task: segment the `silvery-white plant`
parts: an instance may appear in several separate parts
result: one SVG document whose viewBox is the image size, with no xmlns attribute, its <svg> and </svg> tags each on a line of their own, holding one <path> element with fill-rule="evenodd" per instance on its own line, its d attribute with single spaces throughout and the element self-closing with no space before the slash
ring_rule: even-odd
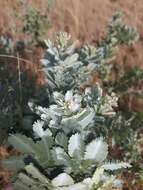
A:
<svg viewBox="0 0 143 190">
<path fill-rule="evenodd" d="M 52 99 L 52 103 L 48 108 L 44 108 L 40 106 L 32 107 L 30 108 L 34 111 L 40 116 L 41 120 L 42 121 L 39 120 L 33 124 L 33 130 L 37 135 L 39 131 L 39 138 L 41 132 L 39 128 L 40 126 L 45 128 L 45 129 L 49 129 L 60 130 L 64 131 L 67 134 L 74 131 L 80 131 L 85 132 L 85 135 L 89 135 L 91 133 L 96 132 L 97 127 L 99 122 L 101 122 L 103 126 L 105 125 L 106 127 L 106 121 L 108 118 L 112 118 L 116 115 L 116 111 L 113 109 L 118 106 L 117 104 L 118 98 L 113 92 L 111 95 L 105 94 L 102 93 L 102 89 L 99 85 L 98 82 L 95 87 L 90 87 L 86 88 L 83 92 L 80 92 L 76 90 L 70 90 L 66 92 L 65 91 L 65 95 L 61 93 L 56 91 L 51 94 Z"/>
<path fill-rule="evenodd" d="M 109 162 L 107 158 L 108 152 L 108 146 L 103 138 L 96 138 L 92 140 L 88 143 L 85 142 L 84 136 L 82 136 L 82 132 L 73 134 L 68 138 L 64 133 L 60 132 L 55 135 L 53 134 L 48 134 L 41 136 L 41 140 L 35 143 L 30 139 L 22 135 L 13 135 L 9 137 L 9 142 L 13 145 L 20 151 L 23 153 L 23 158 L 25 158 L 30 154 L 36 162 L 40 164 L 38 167 L 30 162 L 29 164 L 24 167 L 24 161 L 22 162 L 22 158 L 16 160 L 9 159 L 5 160 L 5 164 L 10 168 L 14 168 L 18 170 L 23 167 L 25 171 L 21 171 L 18 175 L 14 184 L 15 190 L 18 190 L 18 188 L 29 190 L 32 188 L 37 190 L 39 188 L 43 190 L 45 189 L 56 190 L 61 189 L 70 190 L 74 189 L 78 190 L 87 189 L 85 190 L 103 189 L 109 187 L 118 187 L 122 185 L 122 182 L 116 179 L 115 175 L 109 175 L 108 171 L 114 171 L 118 170 L 122 168 L 126 168 L 131 167 L 129 163 L 123 162 Z M 50 177 L 53 171 L 61 166 L 62 171 L 54 177 Z"/>
<path fill-rule="evenodd" d="M 138 34 L 136 29 L 129 27 L 125 25 L 122 19 L 122 13 L 118 11 L 113 17 L 108 27 L 107 34 L 105 38 L 100 43 L 99 47 L 95 47 L 90 45 L 86 45 L 79 48 L 77 41 L 73 42 L 70 35 L 66 33 L 61 32 L 57 35 L 56 42 L 52 42 L 49 40 L 45 41 L 47 48 L 45 55 L 41 61 L 43 66 L 43 70 L 46 76 L 47 87 L 51 90 L 66 91 L 72 88 L 77 88 L 82 86 L 86 83 L 91 79 L 93 73 L 98 72 L 103 76 L 103 80 L 107 79 L 111 69 L 112 65 L 106 64 L 107 63 L 114 59 L 117 51 L 120 46 L 121 45 L 125 44 L 129 45 L 135 42 L 138 38 Z"/>
<path fill-rule="evenodd" d="M 108 131 L 107 120 L 113 119 L 116 115 L 114 108 L 117 107 L 117 97 L 114 93 L 106 94 L 98 83 L 92 86 L 87 83 L 95 71 L 103 74 L 107 72 L 106 63 L 113 59 L 116 51 L 121 44 L 129 44 L 137 39 L 137 34 L 135 30 L 123 24 L 120 14 L 116 14 L 113 18 L 108 30 L 106 38 L 101 42 L 99 47 L 87 46 L 80 48 L 77 47 L 77 42 L 72 42 L 70 36 L 66 33 L 60 33 L 57 37 L 56 42 L 46 41 L 47 49 L 45 56 L 41 61 L 43 65 L 43 69 L 46 76 L 47 91 L 49 92 L 49 106 L 44 108 L 40 106 L 34 105 L 30 102 L 28 106 L 41 118 L 33 123 L 33 138 L 28 138 L 27 136 L 19 134 L 9 135 L 8 142 L 21 152 L 21 156 L 17 158 L 11 158 L 4 161 L 4 163 L 15 172 L 14 187 L 15 190 L 40 190 L 90 190 L 105 190 L 120 186 L 122 182 L 116 179 L 115 175 L 111 175 L 108 171 L 112 172 L 119 169 L 130 167 L 130 164 L 125 162 L 110 162 L 108 159 L 108 146 L 104 138 L 101 134 L 102 126 L 104 126 Z M 100 130 L 96 133 L 99 126 Z"/>
<path fill-rule="evenodd" d="M 61 167 L 61 173 L 59 170 L 59 174 L 51 179 L 45 176 L 33 165 L 25 166 L 26 174 L 20 172 L 14 185 L 16 190 L 19 188 L 23 189 L 24 187 L 28 190 L 31 186 L 35 189 L 38 188 L 44 188 L 56 190 L 61 189 L 69 190 L 76 189 L 86 189 L 93 190 L 98 188 L 103 189 L 108 186 L 111 187 L 122 185 L 114 176 L 110 176 L 107 171 L 114 171 L 123 168 L 130 167 L 130 164 L 122 162 L 108 162 L 108 146 L 103 137 L 97 138 L 94 135 L 91 139 L 87 137 L 94 131 L 90 129 L 94 129 L 96 124 L 96 118 L 99 114 L 103 117 L 114 117 L 115 113 L 113 107 L 111 111 L 110 103 L 113 106 L 117 106 L 117 99 L 113 93 L 111 96 L 103 94 L 101 87 L 97 83 L 97 86 L 92 88 L 88 88 L 80 94 L 79 91 L 73 90 L 67 91 L 64 95 L 56 91 L 52 93 L 53 103 L 48 108 L 36 107 L 31 107 L 42 119 L 33 123 L 33 131 L 35 134 L 35 142 L 31 139 L 23 135 L 18 134 L 9 136 L 8 142 L 23 154 L 22 158 L 15 160 L 5 160 L 4 164 L 11 168 L 16 164 L 15 169 L 20 170 L 25 165 L 24 160 L 30 155 L 32 158 L 31 162 L 36 162 L 50 177 L 54 171 Z M 78 104 L 78 109 L 71 109 L 71 104 Z M 38 181 L 35 183 L 35 176 L 36 170 L 38 173 Z M 32 168 L 32 170 L 27 172 L 27 168 Z M 100 170 L 100 177 L 96 176 Z M 103 109 L 105 103 L 106 109 Z M 110 114 L 107 114 L 109 110 Z M 110 112 L 114 112 L 114 114 Z M 109 109 L 108 108 L 109 103 Z"/>
</svg>

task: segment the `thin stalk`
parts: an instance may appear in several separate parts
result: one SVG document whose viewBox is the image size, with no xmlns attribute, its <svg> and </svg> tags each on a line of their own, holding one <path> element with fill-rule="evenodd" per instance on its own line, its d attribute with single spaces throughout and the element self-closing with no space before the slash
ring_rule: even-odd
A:
<svg viewBox="0 0 143 190">
<path fill-rule="evenodd" d="M 19 61 L 23 61 L 23 62 L 32 64 L 33 66 L 34 63 L 26 59 L 21 58 L 16 56 L 3 54 L 0 54 L 0 57 L 11 58 L 15 59 L 19 59 Z"/>
<path fill-rule="evenodd" d="M 20 103 L 22 103 L 22 97 L 23 99 L 22 94 L 22 90 L 21 77 L 21 73 L 20 62 L 19 55 L 17 52 L 17 61 L 18 75 L 19 88 L 20 98 Z"/>
</svg>

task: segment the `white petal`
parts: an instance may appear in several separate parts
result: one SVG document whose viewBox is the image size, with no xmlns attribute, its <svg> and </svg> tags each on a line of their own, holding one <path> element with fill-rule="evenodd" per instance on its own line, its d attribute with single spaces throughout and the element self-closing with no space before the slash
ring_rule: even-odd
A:
<svg viewBox="0 0 143 190">
<path fill-rule="evenodd" d="M 67 93 L 65 95 L 65 101 L 67 102 L 73 100 L 73 94 L 72 89 L 71 91 L 67 91 Z"/>
<path fill-rule="evenodd" d="M 37 136 L 42 137 L 44 136 L 44 131 L 42 127 L 44 125 L 44 121 L 39 121 L 39 120 L 33 124 L 33 130 L 36 134 Z"/>
<path fill-rule="evenodd" d="M 70 102 L 69 108 L 72 112 L 76 112 L 80 109 L 81 105 L 72 101 L 73 102 Z"/>
</svg>

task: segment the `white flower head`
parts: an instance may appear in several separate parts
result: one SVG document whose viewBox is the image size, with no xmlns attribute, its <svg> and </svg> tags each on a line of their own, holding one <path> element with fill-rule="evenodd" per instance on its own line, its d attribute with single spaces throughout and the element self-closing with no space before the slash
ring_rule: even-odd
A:
<svg viewBox="0 0 143 190">
<path fill-rule="evenodd" d="M 91 94 L 91 87 L 87 87 L 85 90 L 85 95 L 87 95 Z"/>
<path fill-rule="evenodd" d="M 65 95 L 65 102 L 68 102 L 73 100 L 73 91 L 71 89 L 69 92 L 68 90 L 66 94 Z"/>
<path fill-rule="evenodd" d="M 35 104 L 31 101 L 29 101 L 28 104 L 29 108 L 33 111 L 34 105 Z"/>
<path fill-rule="evenodd" d="M 80 109 L 81 105 L 82 97 L 81 96 L 76 94 L 74 95 L 73 96 L 73 91 L 71 90 L 72 91 L 67 91 L 67 93 L 65 95 L 65 101 L 68 105 L 68 109 L 69 108 L 71 112 L 76 112 Z"/>
<path fill-rule="evenodd" d="M 38 121 L 34 122 L 33 126 L 33 130 L 38 137 L 42 138 L 44 136 L 49 136 L 47 135 L 51 136 L 51 133 L 49 129 L 45 130 L 43 130 L 44 121 L 36 120 Z"/>
<path fill-rule="evenodd" d="M 44 136 L 44 131 L 42 127 L 43 127 L 44 123 L 44 121 L 36 120 L 38 121 L 34 122 L 33 126 L 33 130 L 36 134 L 36 135 L 40 137 Z"/>
<path fill-rule="evenodd" d="M 118 98 L 115 93 L 112 93 L 110 96 L 108 95 L 105 96 L 104 104 L 102 105 L 101 106 L 100 110 L 103 115 L 111 115 L 109 116 L 114 115 L 116 114 L 116 113 L 114 109 L 116 107 L 118 107 Z"/>
<path fill-rule="evenodd" d="M 76 101 L 71 101 L 69 105 L 69 108 L 71 112 L 76 112 L 80 109 L 81 105 L 80 104 L 75 102 Z"/>
</svg>

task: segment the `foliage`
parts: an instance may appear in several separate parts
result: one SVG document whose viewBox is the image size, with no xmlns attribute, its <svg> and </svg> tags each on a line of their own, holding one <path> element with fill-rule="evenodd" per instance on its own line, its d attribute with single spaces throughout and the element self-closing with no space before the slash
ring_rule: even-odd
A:
<svg viewBox="0 0 143 190">
<path fill-rule="evenodd" d="M 44 131 L 41 125 L 38 121 L 33 127 L 33 129 L 40 138 L 40 139 L 35 142 L 31 139 L 19 134 L 13 135 L 9 137 L 9 143 L 13 145 L 18 150 L 22 152 L 24 157 L 25 157 L 24 161 L 29 163 L 33 162 L 33 164 L 27 165 L 25 168 L 26 173 L 20 172 L 18 175 L 14 184 L 15 189 L 21 188 L 22 189 L 38 188 L 55 189 L 61 188 L 62 189 L 70 189 L 74 188 L 85 189 L 104 189 L 110 181 L 110 186 L 118 186 L 117 180 L 114 176 L 110 176 L 107 170 L 112 171 L 117 170 L 123 168 L 130 167 L 130 164 L 121 162 L 119 163 L 111 162 L 104 162 L 107 158 L 108 150 L 108 146 L 106 142 L 101 138 L 96 138 L 87 143 L 83 130 L 77 133 L 70 132 L 73 134 L 68 136 L 67 137 L 66 133 L 60 131 L 56 133 L 48 128 Z M 20 169 L 19 167 L 23 168 L 22 159 L 16 160 L 16 161 L 10 158 L 4 161 L 5 165 L 11 168 L 11 165 L 15 169 Z"/>
<path fill-rule="evenodd" d="M 9 54 L 13 53 L 14 48 L 14 44 L 12 38 L 7 36 L 1 35 L 0 38 L 0 53 L 3 54 Z"/>
<path fill-rule="evenodd" d="M 102 167 L 97 169 L 94 174 L 92 178 L 87 178 L 83 181 L 79 183 L 75 183 L 74 185 L 74 181 L 71 176 L 65 173 L 62 173 L 60 174 L 52 180 L 50 180 L 45 176 L 36 168 L 31 164 L 25 167 L 25 169 L 27 175 L 23 173 L 19 174 L 18 179 L 14 185 L 15 190 L 18 190 L 19 188 L 23 190 L 25 189 L 26 190 L 33 188 L 33 189 L 37 190 L 40 188 L 41 190 L 46 189 L 48 189 L 53 190 L 51 189 L 58 190 L 73 190 L 71 189 L 86 190 L 90 189 L 93 190 L 104 190 L 113 188 L 117 187 L 121 187 L 122 183 L 120 180 L 115 179 L 115 178 L 113 175 L 112 177 L 104 176 L 102 180 L 101 176 L 103 175 L 104 170 Z"/>
<path fill-rule="evenodd" d="M 16 55 L 16 48 L 12 49 L 11 54 L 4 49 L 2 47 L 1 51 L 2 49 L 0 56 L 0 134 L 1 132 L 0 141 L 0 145 L 4 143 L 7 139 L 8 134 L 16 131 L 23 132 L 27 133 L 27 130 L 30 135 L 30 130 L 32 130 L 32 125 L 35 119 L 37 118 L 35 114 L 32 113 L 28 107 L 28 103 L 29 99 L 34 98 L 35 102 L 41 102 L 38 104 L 42 105 L 42 103 L 43 99 L 47 100 L 45 89 L 42 88 L 44 87 L 36 87 L 36 81 L 37 77 L 35 73 L 31 73 L 31 76 L 29 76 L 29 70 L 26 69 L 22 67 L 22 66 L 25 61 L 25 60 L 20 57 L 18 57 L 19 55 L 20 54 Z M 45 94 L 45 97 L 44 94 L 41 98 L 41 93 Z M 15 44 L 14 48 L 17 45 Z M 40 94 L 39 92 L 40 89 Z"/>
<path fill-rule="evenodd" d="M 115 58 L 115 54 L 119 46 L 125 44 L 131 44 L 138 39 L 138 35 L 136 31 L 132 28 L 128 27 L 123 23 L 121 14 L 117 13 L 113 18 L 108 28 L 107 34 L 104 40 L 100 43 L 99 47 L 87 46 L 77 49 L 77 42 L 72 43 L 70 36 L 65 33 L 59 33 L 55 43 L 52 43 L 50 40 L 46 41 L 47 49 L 44 59 L 41 60 L 44 68 L 43 69 L 46 75 L 47 82 L 48 88 L 56 90 L 59 89 L 64 91 L 75 87 L 77 88 L 82 86 L 90 80 L 93 73 L 97 72 L 101 74 L 105 80 L 108 75 L 110 71 L 110 67 L 107 63 Z"/>
<path fill-rule="evenodd" d="M 26 61 L 30 64 L 30 62 L 21 58 L 30 45 L 34 45 L 33 49 L 37 45 L 42 45 L 41 43 L 42 39 L 46 33 L 48 28 L 50 27 L 50 23 L 48 18 L 48 14 L 50 9 L 52 5 L 52 0 L 48 0 L 46 9 L 44 14 L 42 13 L 32 6 L 28 7 L 26 3 L 28 1 L 19 1 L 21 7 L 23 7 L 25 11 L 22 15 L 17 14 L 18 18 L 23 20 L 24 25 L 23 28 L 14 29 L 17 34 L 23 32 L 31 36 L 31 42 L 26 38 L 23 40 L 16 39 L 9 34 L 1 35 L 0 38 L 0 92 L 1 90 L 0 97 L 0 111 L 1 119 L 2 123 L 0 127 L 1 134 L 0 140 L 0 144 L 3 143 L 3 139 L 5 139 L 9 132 L 22 131 L 26 132 L 32 129 L 32 124 L 36 116 L 29 111 L 27 104 L 30 98 L 34 98 L 36 103 L 38 102 L 41 105 L 43 101 L 47 100 L 47 94 L 44 89 L 40 86 L 37 91 L 36 82 L 36 77 L 37 77 L 35 73 L 31 71 L 31 77 L 29 77 L 28 72 L 29 72 L 24 65 L 25 65 Z M 18 57 L 20 57 L 20 68 L 18 65 Z M 43 92 L 45 96 L 40 97 Z M 39 95 L 37 92 L 39 89 Z"/>
<path fill-rule="evenodd" d="M 35 43 L 33 44 L 38 45 L 42 43 L 42 40 L 51 24 L 48 17 L 47 13 L 49 12 L 49 6 L 51 3 L 49 2 L 47 6 L 48 6 L 45 12 L 46 13 L 42 13 L 35 8 L 33 7 L 28 7 L 26 12 L 27 12 L 24 17 L 24 23 L 25 23 L 22 29 L 22 31 L 32 37 L 32 43 Z"/>
</svg>

